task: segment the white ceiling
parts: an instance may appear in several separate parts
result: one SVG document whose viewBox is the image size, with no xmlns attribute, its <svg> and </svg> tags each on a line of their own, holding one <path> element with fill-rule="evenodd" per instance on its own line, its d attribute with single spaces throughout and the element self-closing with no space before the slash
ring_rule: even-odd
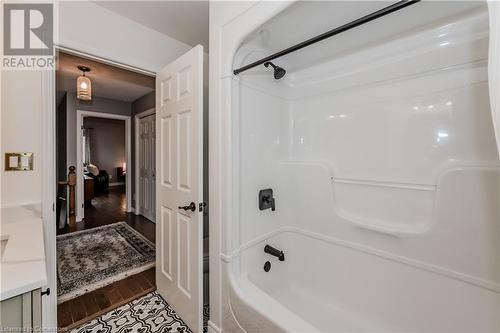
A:
<svg viewBox="0 0 500 333">
<path fill-rule="evenodd" d="M 76 92 L 76 82 L 77 78 L 81 73 L 76 66 L 82 65 L 88 67 L 92 70 L 86 74 L 90 79 L 92 83 L 92 95 L 127 102 L 131 102 L 155 90 L 155 78 L 129 71 L 116 67 L 60 52 L 58 58 L 56 76 L 57 91 L 64 91 L 72 93 Z"/>
<path fill-rule="evenodd" d="M 154 30 L 192 46 L 199 44 L 203 45 L 205 52 L 208 52 L 209 40 L 209 1 L 95 1 L 96 4 Z"/>
</svg>

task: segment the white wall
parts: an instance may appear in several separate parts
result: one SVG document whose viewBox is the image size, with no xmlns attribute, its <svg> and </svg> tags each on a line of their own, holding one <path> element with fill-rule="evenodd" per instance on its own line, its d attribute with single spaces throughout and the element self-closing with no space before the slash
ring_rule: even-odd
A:
<svg viewBox="0 0 500 333">
<path fill-rule="evenodd" d="M 191 46 L 169 37 L 149 28 L 143 26 L 127 18 L 118 15 L 102 7 L 90 2 L 79 2 L 65 1 L 59 3 L 59 45 L 122 63 L 128 65 L 155 72 L 191 48 Z"/>
<path fill-rule="evenodd" d="M 59 2 L 59 45 L 151 71 L 155 71 L 173 60 L 192 47 L 111 12 L 91 2 Z M 42 197 L 41 190 L 41 115 L 42 109 L 41 100 L 42 88 L 40 71 L 13 72 L 2 72 L 1 83 L 1 136 L 2 164 L 4 159 L 3 154 L 10 151 L 26 151 L 34 153 L 34 172 L 5 172 L 2 165 L 1 205 L 10 205 L 28 202 L 40 202 Z"/>
<path fill-rule="evenodd" d="M 37 71 L 3 71 L 1 78 L 1 145 L 2 157 L 1 186 L 2 198 L 1 205 L 5 206 L 23 203 L 36 203 L 41 201 L 41 113 L 42 109 L 41 100 L 41 73 Z M 4 171 L 4 156 L 5 152 L 34 152 L 34 158 L 33 171 Z"/>
</svg>

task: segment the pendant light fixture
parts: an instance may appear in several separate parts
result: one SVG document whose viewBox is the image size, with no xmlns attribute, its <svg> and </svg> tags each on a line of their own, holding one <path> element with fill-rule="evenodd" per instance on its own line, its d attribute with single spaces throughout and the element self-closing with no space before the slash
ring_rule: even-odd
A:
<svg viewBox="0 0 500 333">
<path fill-rule="evenodd" d="M 77 98 L 81 100 L 88 101 L 92 100 L 92 93 L 91 82 L 89 78 L 85 76 L 85 73 L 90 71 L 90 68 L 85 66 L 78 66 L 78 69 L 83 72 L 82 76 L 79 76 L 77 80 Z"/>
</svg>

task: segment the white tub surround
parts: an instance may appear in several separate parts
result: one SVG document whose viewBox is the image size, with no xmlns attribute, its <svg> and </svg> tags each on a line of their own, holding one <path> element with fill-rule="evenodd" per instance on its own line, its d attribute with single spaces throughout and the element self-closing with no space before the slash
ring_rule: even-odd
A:
<svg viewBox="0 0 500 333">
<path fill-rule="evenodd" d="M 40 205 L 28 205 L 3 208 L 1 209 L 0 232 L 0 237 L 2 244 L 1 254 L 0 285 L 0 301 L 16 296 L 29 291 L 43 287 L 47 284 L 47 280 L 45 256 L 43 229 Z"/>
<path fill-rule="evenodd" d="M 234 76 L 231 71 L 390 4 L 386 2 L 295 2 L 270 19 L 266 16 L 278 7 L 261 2 L 233 17 L 220 31 L 220 50 L 214 46 L 217 80 L 211 112 L 221 112 L 214 137 L 219 140 L 219 162 L 224 171 L 212 181 L 220 192 L 210 196 L 216 210 L 220 204 L 221 317 L 221 331 L 273 331 L 273 327 L 286 332 L 444 332 L 500 332 L 500 166 L 490 104 L 488 56 L 490 29 L 486 2 L 421 2 L 360 27 L 272 61 L 288 71 L 281 80 L 274 79 L 272 69 L 259 66 Z M 277 210 L 259 210 L 258 191 L 272 188 Z M 266 244 L 284 252 L 284 262 L 264 251 Z M 256 28 L 244 28 L 249 21 L 261 24 Z M 263 269 L 268 260 L 272 269 Z"/>
</svg>

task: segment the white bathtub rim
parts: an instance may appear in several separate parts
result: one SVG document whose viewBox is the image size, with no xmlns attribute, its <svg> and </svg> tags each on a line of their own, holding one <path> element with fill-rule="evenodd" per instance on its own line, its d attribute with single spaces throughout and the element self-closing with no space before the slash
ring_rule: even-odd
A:
<svg viewBox="0 0 500 333">
<path fill-rule="evenodd" d="M 242 252 L 275 236 L 287 232 L 301 235 L 321 241 L 344 247 L 388 260 L 394 261 L 419 269 L 432 273 L 440 275 L 473 285 L 480 288 L 495 292 L 500 294 L 500 283 L 479 278 L 467 274 L 437 266 L 426 262 L 398 255 L 385 251 L 380 250 L 357 243 L 344 240 L 333 237 L 327 236 L 295 227 L 285 226 L 256 238 L 243 244 L 229 255 L 221 253 L 221 260 L 226 263 L 231 263 L 236 258 L 240 256 Z"/>
<path fill-rule="evenodd" d="M 286 332 L 320 332 L 320 330 L 285 307 L 250 281 L 246 275 L 241 276 L 237 278 L 228 266 L 227 274 L 229 285 L 229 297 L 228 302 L 231 313 L 238 326 L 245 332 L 246 331 L 241 324 L 235 310 L 235 305 L 232 298 L 237 297 L 238 301 L 249 307 L 271 323 Z M 245 292 L 242 287 L 251 288 L 251 292 Z"/>
</svg>

